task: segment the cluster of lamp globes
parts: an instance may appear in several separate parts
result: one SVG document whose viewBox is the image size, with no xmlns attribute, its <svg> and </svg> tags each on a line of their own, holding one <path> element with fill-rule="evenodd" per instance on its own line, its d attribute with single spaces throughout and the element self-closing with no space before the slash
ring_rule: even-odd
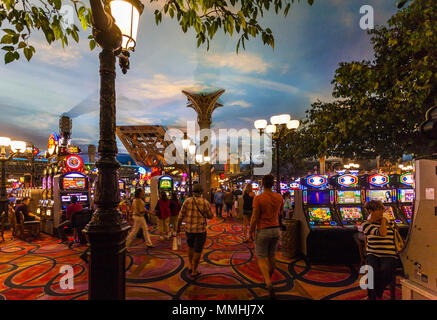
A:
<svg viewBox="0 0 437 320">
<path fill-rule="evenodd" d="M 358 164 L 353 163 L 349 163 L 349 164 L 344 165 L 344 168 L 347 169 L 359 169 L 360 167 L 360 165 Z"/>
<path fill-rule="evenodd" d="M 9 148 L 12 153 L 23 153 L 23 152 L 27 151 L 26 141 L 25 143 L 24 141 L 12 140 L 7 137 L 0 137 L 0 148 L 2 149 L 2 153 L 5 153 L 5 148 Z"/>
<path fill-rule="evenodd" d="M 278 131 L 280 126 L 286 126 L 288 130 L 293 130 L 297 129 L 300 125 L 300 124 L 299 120 L 291 120 L 291 116 L 288 114 L 284 114 L 280 115 L 276 115 L 271 117 L 270 120 L 271 124 L 268 124 L 268 121 L 263 119 L 255 120 L 254 124 L 255 128 L 261 131 L 261 132 L 265 130 L 266 134 L 274 134 Z"/>
<path fill-rule="evenodd" d="M 193 156 L 196 163 L 197 164 L 205 164 L 210 162 L 211 161 L 211 157 L 200 154 L 196 154 L 196 146 L 191 140 L 186 137 L 183 137 L 185 138 L 181 140 L 183 149 L 188 152 L 188 153 L 192 158 Z"/>
<path fill-rule="evenodd" d="M 409 171 L 413 170 L 413 166 L 411 165 L 405 166 L 402 164 L 401 163 L 398 167 L 402 170 L 405 171 Z"/>
</svg>

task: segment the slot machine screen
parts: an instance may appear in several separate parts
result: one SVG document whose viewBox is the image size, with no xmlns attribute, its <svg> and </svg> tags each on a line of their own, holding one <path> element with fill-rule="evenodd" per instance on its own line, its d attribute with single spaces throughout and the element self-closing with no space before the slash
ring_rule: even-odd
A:
<svg viewBox="0 0 437 320">
<path fill-rule="evenodd" d="M 322 204 L 320 205 L 326 204 L 330 204 L 330 195 L 329 190 L 324 190 L 326 191 L 308 191 L 308 204 Z"/>
<path fill-rule="evenodd" d="M 398 200 L 403 203 L 406 202 L 413 202 L 414 198 L 414 189 L 399 189 L 398 192 Z"/>
<path fill-rule="evenodd" d="M 393 201 L 392 191 L 390 190 L 367 190 L 367 201 L 375 200 L 379 200 L 383 202 L 384 203 L 392 203 Z"/>
<path fill-rule="evenodd" d="M 42 189 L 45 190 L 46 188 L 46 177 L 43 177 L 42 182 Z"/>
<path fill-rule="evenodd" d="M 150 195 L 151 189 L 150 191 L 150 186 L 146 186 L 145 188 L 144 186 L 144 191 L 147 195 L 149 193 Z"/>
<path fill-rule="evenodd" d="M 361 194 L 360 190 L 352 190 L 344 191 L 340 190 L 338 191 L 337 192 L 337 197 L 336 202 L 339 204 L 360 204 L 361 202 Z"/>
<path fill-rule="evenodd" d="M 359 221 L 363 220 L 363 217 L 362 212 L 360 207 L 339 207 L 342 220 L 343 221 Z"/>
<path fill-rule="evenodd" d="M 63 188 L 64 190 L 77 189 L 84 189 L 86 185 L 85 177 L 64 177 L 63 180 Z"/>
<path fill-rule="evenodd" d="M 329 207 L 323 208 L 324 207 L 321 207 L 317 208 L 308 208 L 308 211 L 310 219 L 311 222 L 320 223 L 326 222 L 330 222 L 331 220 L 331 214 L 330 209 Z"/>
<path fill-rule="evenodd" d="M 61 201 L 64 202 L 70 202 L 71 201 L 71 197 L 69 196 L 61 196 Z"/>
<path fill-rule="evenodd" d="M 165 179 L 161 179 L 159 182 L 159 188 L 162 189 L 172 189 L 172 181 L 170 180 Z"/>
<path fill-rule="evenodd" d="M 120 180 L 119 181 L 119 188 L 120 190 L 124 190 L 125 189 L 125 185 L 124 181 Z"/>
</svg>

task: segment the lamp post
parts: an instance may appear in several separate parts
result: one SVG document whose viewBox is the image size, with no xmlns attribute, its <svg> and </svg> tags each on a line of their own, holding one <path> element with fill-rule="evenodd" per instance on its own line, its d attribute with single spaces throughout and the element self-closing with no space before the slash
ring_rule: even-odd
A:
<svg viewBox="0 0 437 320">
<path fill-rule="evenodd" d="M 0 218 L 2 239 L 4 240 L 3 235 L 3 230 L 5 225 L 5 221 L 8 215 L 8 208 L 9 198 L 7 197 L 6 186 L 6 171 L 5 167 L 7 162 L 11 160 L 16 154 L 23 152 L 26 148 L 26 143 L 22 141 L 11 141 L 11 139 L 7 137 L 0 137 L 0 154 L 1 174 L 0 197 Z"/>
<path fill-rule="evenodd" d="M 189 157 L 191 154 L 190 145 L 191 147 L 191 140 L 187 138 L 187 133 L 184 133 L 184 139 L 182 140 L 182 144 L 184 151 L 184 159 L 187 159 L 188 170 L 189 180 L 189 194 L 191 197 L 192 189 L 191 170 L 191 165 Z"/>
<path fill-rule="evenodd" d="M 292 132 L 293 132 L 298 128 L 300 124 L 299 120 L 291 120 L 291 115 L 286 114 L 272 116 L 270 119 L 271 124 L 268 124 L 267 120 L 261 119 L 254 122 L 255 128 L 259 130 L 261 136 L 264 131 L 272 137 L 275 143 L 276 155 L 276 189 L 279 194 L 280 192 L 280 171 L 279 167 L 280 163 L 279 157 L 280 141 Z"/>
<path fill-rule="evenodd" d="M 117 56 L 123 73 L 126 73 L 129 68 L 129 50 L 134 50 L 139 20 L 144 7 L 139 0 L 105 0 L 104 4 L 99 0 L 90 0 L 91 9 L 93 13 L 93 35 L 97 43 L 102 49 L 99 55 L 100 63 L 100 121 L 99 126 L 100 136 L 98 148 L 99 159 L 96 163 L 98 171 L 95 194 L 96 210 L 90 222 L 84 229 L 90 247 L 89 256 L 89 300 L 118 300 L 125 299 L 125 242 L 127 233 L 130 227 L 126 221 L 122 220 L 117 208 L 120 201 L 120 195 L 118 181 L 118 169 L 120 165 L 116 160 L 117 149 L 115 133 L 116 123 L 115 77 L 115 62 Z"/>
</svg>

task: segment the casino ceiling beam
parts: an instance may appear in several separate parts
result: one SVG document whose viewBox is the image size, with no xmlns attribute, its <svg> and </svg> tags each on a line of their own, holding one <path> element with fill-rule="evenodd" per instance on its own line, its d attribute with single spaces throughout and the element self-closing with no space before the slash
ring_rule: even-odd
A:
<svg viewBox="0 0 437 320">
<path fill-rule="evenodd" d="M 165 138 L 166 129 L 162 126 L 158 125 L 143 125 L 139 126 L 116 126 L 116 133 L 122 143 L 130 155 L 139 166 L 152 167 L 165 167 L 169 165 L 165 162 L 164 154 L 165 150 L 171 143 L 170 141 L 166 141 Z M 176 169 L 184 173 L 188 172 L 187 166 L 183 165 L 170 165 Z"/>
</svg>

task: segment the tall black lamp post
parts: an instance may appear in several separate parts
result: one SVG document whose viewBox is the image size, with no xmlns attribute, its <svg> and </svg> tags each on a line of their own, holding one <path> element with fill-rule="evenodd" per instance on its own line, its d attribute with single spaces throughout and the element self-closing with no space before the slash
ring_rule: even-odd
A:
<svg viewBox="0 0 437 320">
<path fill-rule="evenodd" d="M 291 115 L 286 114 L 272 116 L 270 119 L 271 124 L 268 125 L 266 120 L 257 120 L 254 122 L 255 128 L 257 128 L 262 135 L 263 130 L 272 137 L 275 143 L 276 157 L 276 191 L 281 194 L 280 183 L 280 163 L 279 154 L 280 144 L 281 140 L 285 138 L 289 134 L 298 128 L 300 124 L 299 120 L 291 120 Z"/>
<path fill-rule="evenodd" d="M 127 233 L 130 227 L 127 222 L 122 219 L 118 211 L 118 205 L 120 201 L 120 195 L 118 181 L 118 169 L 120 165 L 116 159 L 117 150 L 116 137 L 115 63 L 117 56 L 123 73 L 129 69 L 129 50 L 134 50 L 139 18 L 145 6 L 138 0 L 105 0 L 103 4 L 101 0 L 89 0 L 93 14 L 93 35 L 97 43 L 103 49 L 99 55 L 100 61 L 100 138 L 98 147 L 99 159 L 96 163 L 98 171 L 95 194 L 96 210 L 90 222 L 84 229 L 90 247 L 89 256 L 89 300 L 120 300 L 125 299 L 125 242 Z"/>
<path fill-rule="evenodd" d="M 187 133 L 184 133 L 184 138 L 182 141 L 182 146 L 184 150 L 184 161 L 186 158 L 188 169 L 188 176 L 189 180 L 188 184 L 189 190 L 189 196 L 191 196 L 192 192 L 192 187 L 191 168 L 191 162 L 189 158 L 190 154 L 190 150 L 191 140 L 187 138 Z"/>
</svg>

